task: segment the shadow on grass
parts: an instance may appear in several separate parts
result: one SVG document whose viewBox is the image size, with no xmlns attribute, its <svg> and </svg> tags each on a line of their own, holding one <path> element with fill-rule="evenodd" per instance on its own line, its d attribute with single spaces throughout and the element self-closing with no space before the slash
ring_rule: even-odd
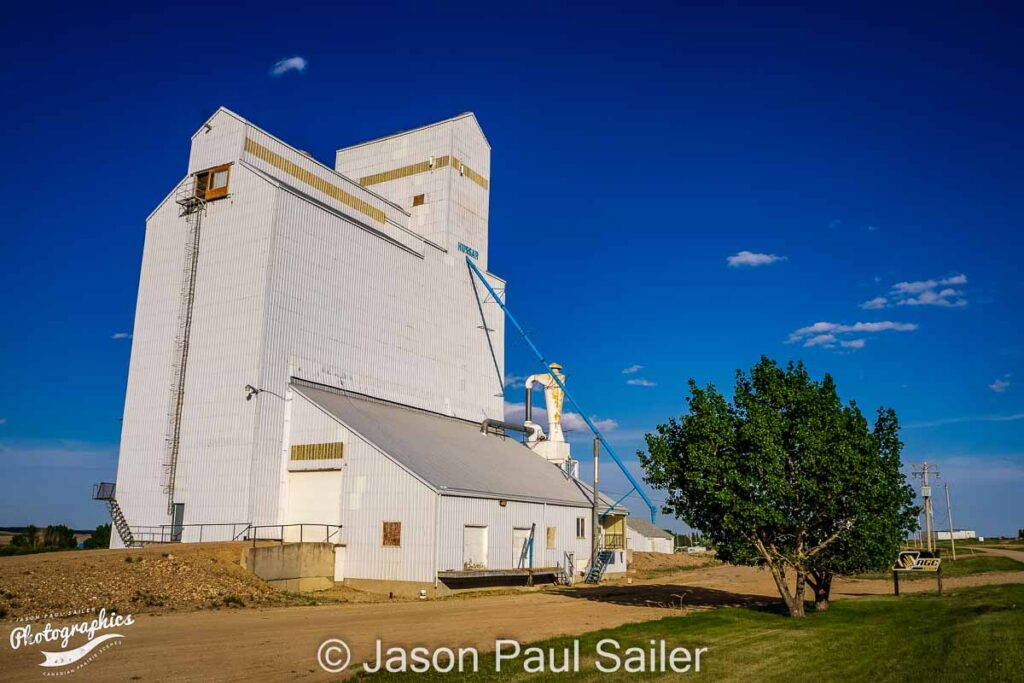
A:
<svg viewBox="0 0 1024 683">
<path fill-rule="evenodd" d="M 572 588 L 559 591 L 560 595 L 585 600 L 631 606 L 683 609 L 722 607 L 750 607 L 767 610 L 785 609 L 780 600 L 760 595 L 745 594 L 689 585 L 663 584 L 640 584 L 632 585 L 601 586 L 594 588 Z"/>
</svg>

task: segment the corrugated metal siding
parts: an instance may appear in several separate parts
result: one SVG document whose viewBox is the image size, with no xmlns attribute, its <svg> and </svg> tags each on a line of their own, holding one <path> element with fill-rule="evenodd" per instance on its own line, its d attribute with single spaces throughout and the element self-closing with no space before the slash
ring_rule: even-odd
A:
<svg viewBox="0 0 1024 683">
<path fill-rule="evenodd" d="M 486 269 L 488 260 L 488 212 L 490 177 L 490 149 L 474 118 L 467 115 L 415 130 L 337 151 L 335 169 L 348 177 L 365 179 L 376 191 L 411 211 L 410 228 L 430 241 L 457 255 L 459 241 L 477 251 L 480 268 Z M 424 204 L 413 207 L 413 197 L 424 194 Z M 436 162 L 432 170 L 426 165 L 432 157 Z M 462 165 L 469 169 L 468 173 L 459 173 Z"/>
<path fill-rule="evenodd" d="M 116 496 L 130 524 L 151 526 L 169 522 L 166 498 L 160 495 L 169 399 L 168 391 L 172 380 L 172 366 L 180 296 L 177 286 L 167 286 L 181 281 L 186 233 L 177 214 L 178 206 L 167 201 L 147 222 L 135 318 L 118 465 Z M 114 546 L 120 546 L 120 539 L 113 533 Z"/>
<path fill-rule="evenodd" d="M 281 406 L 281 400 L 265 394 L 246 402 L 243 387 L 250 383 L 258 386 L 266 291 L 276 197 L 273 186 L 237 164 L 231 175 L 230 198 L 209 204 L 203 220 L 182 426 L 182 441 L 175 500 L 185 504 L 185 522 L 267 522 L 269 517 L 257 514 L 260 499 L 268 498 L 276 502 L 276 495 L 269 494 L 262 482 L 256 489 L 254 479 L 269 468 L 274 474 L 271 491 L 275 491 L 281 430 L 270 449 L 254 448 L 254 429 L 268 406 Z"/>
<path fill-rule="evenodd" d="M 422 261 L 293 194 L 282 192 L 278 211 L 266 340 L 266 363 L 261 381 L 268 387 L 282 394 L 291 375 L 418 407 L 475 420 L 502 415 L 501 385 L 485 337 L 468 270 L 462 261 L 450 261 L 431 248 Z M 500 309 L 493 302 L 485 307 L 500 368 L 503 362 Z"/>
<path fill-rule="evenodd" d="M 237 161 L 240 157 L 244 140 L 246 125 L 243 121 L 227 112 L 222 110 L 216 113 L 192 138 L 188 169 L 189 174 L 216 166 Z"/>
<path fill-rule="evenodd" d="M 513 546 L 513 528 L 528 528 L 533 524 L 537 524 L 534 545 L 534 567 L 563 565 L 563 552 L 574 552 L 577 560 L 588 560 L 590 553 L 590 509 L 532 503 L 509 502 L 503 508 L 498 500 L 447 496 L 441 496 L 438 535 L 438 571 L 462 570 L 463 532 L 465 525 L 488 526 L 488 564 L 490 569 L 507 569 L 516 567 Z M 548 525 L 557 528 L 556 549 L 546 548 L 546 532 Z M 576 539 L 576 520 L 582 516 L 586 522 L 586 538 Z"/>
<path fill-rule="evenodd" d="M 379 232 L 417 254 L 422 255 L 424 247 L 422 240 L 408 230 L 409 215 L 367 190 L 354 181 L 337 173 L 296 151 L 255 127 L 248 126 L 245 133 L 243 161 L 280 180 L 350 218 Z"/>
<path fill-rule="evenodd" d="M 461 255 L 420 246 L 421 258 L 344 218 L 353 210 L 326 195 L 314 197 L 330 210 L 277 185 L 260 172 L 299 188 L 300 183 L 257 157 L 242 156 L 246 136 L 319 177 L 341 184 L 350 183 L 228 112 L 219 112 L 192 140 L 190 171 L 233 162 L 229 198 L 211 203 L 203 222 L 175 501 L 186 504 L 184 523 L 250 522 L 275 525 L 285 517 L 282 493 L 287 478 L 285 397 L 291 375 L 469 419 L 502 418 L 501 386 L 482 325 L 469 274 Z M 161 482 L 187 226 L 173 202 L 165 202 L 148 220 L 128 386 L 118 476 L 118 497 L 132 526 L 169 523 Z M 385 200 L 352 184 L 345 188 L 386 213 L 388 233 L 408 241 L 409 233 L 394 233 L 408 216 Z M 499 369 L 503 373 L 503 317 L 496 303 L 483 304 Z M 486 258 L 486 214 L 472 217 L 481 238 L 473 246 Z M 460 152 L 474 169 L 489 175 L 489 157 L 477 159 L 468 146 Z M 266 390 L 247 402 L 243 388 L 248 383 Z M 439 225 L 449 219 L 446 208 L 435 216 Z M 382 491 L 400 501 L 382 479 Z M 453 177 L 436 181 L 442 190 Z"/>
</svg>

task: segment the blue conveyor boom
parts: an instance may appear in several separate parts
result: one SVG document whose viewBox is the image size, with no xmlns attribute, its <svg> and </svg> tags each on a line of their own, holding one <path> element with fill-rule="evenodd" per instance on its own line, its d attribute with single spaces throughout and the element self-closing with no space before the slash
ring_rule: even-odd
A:
<svg viewBox="0 0 1024 683">
<path fill-rule="evenodd" d="M 471 271 L 483 284 L 493 299 L 497 302 L 504 314 L 540 361 L 544 368 L 550 375 L 612 458 L 634 488 L 606 510 L 599 516 L 604 517 L 620 502 L 634 491 L 638 493 L 650 509 L 652 522 L 656 520 L 657 508 L 646 494 L 605 437 L 558 377 L 557 373 L 551 371 L 550 364 L 530 338 L 506 305 L 493 288 L 489 282 L 470 257 L 466 255 L 466 262 Z"/>
</svg>

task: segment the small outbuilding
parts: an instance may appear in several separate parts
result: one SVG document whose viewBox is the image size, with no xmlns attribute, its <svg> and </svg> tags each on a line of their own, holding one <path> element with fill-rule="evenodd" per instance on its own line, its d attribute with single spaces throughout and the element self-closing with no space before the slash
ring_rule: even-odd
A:
<svg viewBox="0 0 1024 683">
<path fill-rule="evenodd" d="M 644 552 L 673 553 L 675 540 L 673 534 L 656 526 L 648 520 L 630 516 L 626 518 L 627 532 L 627 547 L 631 550 Z"/>
</svg>

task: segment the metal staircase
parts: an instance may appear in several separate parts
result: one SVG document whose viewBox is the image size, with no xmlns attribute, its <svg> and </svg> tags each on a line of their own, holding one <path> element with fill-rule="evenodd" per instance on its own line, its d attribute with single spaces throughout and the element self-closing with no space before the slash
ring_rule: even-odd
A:
<svg viewBox="0 0 1024 683">
<path fill-rule="evenodd" d="M 135 547 L 142 544 L 136 542 L 125 517 L 115 497 L 115 483 L 100 483 L 93 486 L 93 499 L 105 501 L 113 524 L 125 547 Z"/>
<path fill-rule="evenodd" d="M 592 564 L 585 579 L 585 583 L 599 583 L 603 577 L 609 564 L 614 560 L 614 551 L 610 550 L 601 550 Z"/>
</svg>

